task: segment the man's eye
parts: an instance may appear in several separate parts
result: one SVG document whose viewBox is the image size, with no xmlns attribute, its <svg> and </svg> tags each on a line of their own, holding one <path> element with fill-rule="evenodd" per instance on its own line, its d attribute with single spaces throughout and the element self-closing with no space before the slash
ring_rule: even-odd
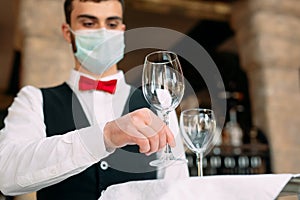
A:
<svg viewBox="0 0 300 200">
<path fill-rule="evenodd" d="M 121 20 L 115 19 L 111 20 L 108 20 L 106 23 L 107 29 L 114 29 L 118 28 L 121 23 L 122 23 Z"/>
<path fill-rule="evenodd" d="M 92 22 L 84 22 L 83 25 L 85 27 L 93 27 L 94 25 L 94 23 Z"/>
<path fill-rule="evenodd" d="M 107 25 L 108 27 L 106 28 L 113 29 L 117 28 L 118 24 L 116 23 L 108 23 Z"/>
</svg>

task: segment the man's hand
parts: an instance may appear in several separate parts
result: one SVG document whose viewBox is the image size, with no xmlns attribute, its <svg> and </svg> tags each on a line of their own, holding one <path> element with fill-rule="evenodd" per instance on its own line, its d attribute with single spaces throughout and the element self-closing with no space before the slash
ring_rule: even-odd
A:
<svg viewBox="0 0 300 200">
<path fill-rule="evenodd" d="M 149 155 L 158 151 L 164 147 L 168 143 L 171 147 L 175 147 L 175 140 L 173 135 L 170 130 L 163 121 L 150 110 L 146 108 L 142 108 L 119 118 L 113 121 L 107 123 L 104 128 L 104 138 L 105 144 L 107 149 L 113 149 L 122 147 L 131 144 L 135 144 L 139 146 L 140 152 Z"/>
</svg>

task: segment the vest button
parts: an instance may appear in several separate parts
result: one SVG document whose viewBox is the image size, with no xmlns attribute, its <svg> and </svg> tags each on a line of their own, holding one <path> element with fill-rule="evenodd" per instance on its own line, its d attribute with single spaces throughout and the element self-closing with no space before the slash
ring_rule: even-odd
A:
<svg viewBox="0 0 300 200">
<path fill-rule="evenodd" d="M 105 161 L 101 161 L 100 166 L 102 170 L 107 170 L 109 166 L 107 162 Z"/>
</svg>

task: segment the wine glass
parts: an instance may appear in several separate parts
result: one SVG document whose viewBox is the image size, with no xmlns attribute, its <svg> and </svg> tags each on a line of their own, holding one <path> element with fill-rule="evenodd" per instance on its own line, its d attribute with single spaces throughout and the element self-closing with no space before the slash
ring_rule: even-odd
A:
<svg viewBox="0 0 300 200">
<path fill-rule="evenodd" d="M 161 112 L 163 117 L 163 120 L 168 127 L 169 124 L 169 112 L 174 111 L 181 101 L 184 94 L 184 78 L 179 60 L 176 54 L 172 52 L 168 51 L 156 51 L 147 55 L 145 59 L 143 71 L 142 82 L 142 87 L 144 96 L 148 103 L 155 109 Z M 159 159 L 150 162 L 150 166 L 165 166 L 171 163 L 169 161 L 182 161 L 178 158 L 175 158 L 168 143 L 167 143 L 165 150 Z"/>
<path fill-rule="evenodd" d="M 180 114 L 180 127 L 182 136 L 185 143 L 188 148 L 195 153 L 197 158 L 198 176 L 203 176 L 203 166 L 202 162 L 204 154 L 206 151 L 210 150 L 209 146 L 210 147 L 214 141 L 217 133 L 216 128 L 216 122 L 213 110 L 208 109 L 196 108 L 185 110 Z"/>
</svg>

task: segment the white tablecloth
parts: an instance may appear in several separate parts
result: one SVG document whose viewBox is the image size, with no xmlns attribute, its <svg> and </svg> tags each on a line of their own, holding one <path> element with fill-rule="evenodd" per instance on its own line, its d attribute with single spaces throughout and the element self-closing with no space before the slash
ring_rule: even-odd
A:
<svg viewBox="0 0 300 200">
<path fill-rule="evenodd" d="M 192 177 L 182 180 L 160 180 L 138 181 L 129 182 L 108 187 L 106 191 L 101 196 L 100 200 L 170 200 L 168 199 L 177 200 L 203 199 L 216 200 L 252 200 L 250 199 L 259 200 L 274 200 L 279 194 L 283 188 L 293 176 L 292 174 L 269 174 L 267 175 L 241 175 L 207 176 L 202 178 L 198 177 Z"/>
</svg>

